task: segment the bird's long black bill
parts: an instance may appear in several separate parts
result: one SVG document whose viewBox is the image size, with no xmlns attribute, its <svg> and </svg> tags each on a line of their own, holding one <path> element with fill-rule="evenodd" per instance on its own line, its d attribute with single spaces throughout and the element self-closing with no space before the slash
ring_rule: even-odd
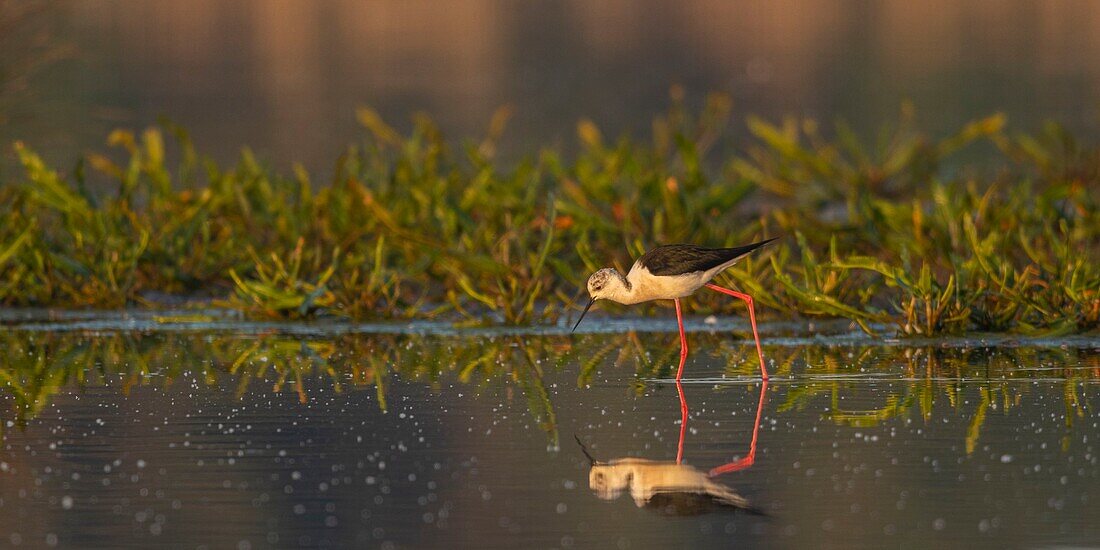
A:
<svg viewBox="0 0 1100 550">
<path fill-rule="evenodd" d="M 576 329 L 579 325 L 581 321 L 595 302 L 594 298 L 590 300 L 584 309 L 580 317 L 574 326 L 571 332 L 575 332 Z"/>
</svg>

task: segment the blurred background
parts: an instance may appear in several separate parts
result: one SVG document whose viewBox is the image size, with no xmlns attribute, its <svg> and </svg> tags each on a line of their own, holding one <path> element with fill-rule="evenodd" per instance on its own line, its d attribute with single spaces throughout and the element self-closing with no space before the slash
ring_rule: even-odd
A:
<svg viewBox="0 0 1100 550">
<path fill-rule="evenodd" d="M 837 0 L 749 1 L 698 0 L 569 2 L 468 0 L 444 3 L 425 1 L 189 0 L 182 2 L 71 0 L 48 2 L 0 0 L 0 129 L 7 175 L 11 175 L 10 141 L 21 138 L 58 166 L 71 167 L 80 151 L 103 148 L 106 134 L 115 127 L 141 128 L 164 116 L 188 128 L 200 149 L 220 161 L 231 161 L 245 144 L 278 168 L 297 162 L 325 173 L 346 144 L 363 135 L 354 118 L 355 106 L 370 105 L 392 124 L 405 129 L 412 113 L 425 110 L 453 140 L 484 135 L 491 113 L 506 103 L 516 108 L 503 143 L 503 154 L 515 157 L 543 146 L 569 146 L 579 117 L 592 118 L 608 135 L 648 133 L 652 116 L 667 107 L 670 85 L 684 85 L 689 103 L 700 103 L 706 92 L 727 92 L 733 99 L 736 136 L 750 112 L 774 119 L 786 115 L 846 119 L 865 136 L 897 118 L 902 101 L 913 100 L 919 128 L 940 136 L 976 117 L 1003 110 L 1014 130 L 1032 130 L 1048 119 L 1061 122 L 1083 137 L 1100 136 L 1100 1 L 964 1 L 952 0 L 845 2 Z"/>
</svg>

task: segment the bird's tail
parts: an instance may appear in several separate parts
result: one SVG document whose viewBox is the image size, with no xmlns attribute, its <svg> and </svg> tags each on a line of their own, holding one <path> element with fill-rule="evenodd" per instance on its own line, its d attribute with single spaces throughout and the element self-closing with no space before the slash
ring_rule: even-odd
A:
<svg viewBox="0 0 1100 550">
<path fill-rule="evenodd" d="M 728 265 L 733 263 L 754 251 L 778 239 L 780 237 L 776 237 L 746 245 L 724 249 L 729 252 L 730 259 Z"/>
</svg>

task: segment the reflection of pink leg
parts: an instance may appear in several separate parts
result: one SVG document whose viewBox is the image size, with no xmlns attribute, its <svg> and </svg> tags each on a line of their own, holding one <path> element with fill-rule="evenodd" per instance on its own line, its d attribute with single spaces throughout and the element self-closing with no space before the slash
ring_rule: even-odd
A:
<svg viewBox="0 0 1100 550">
<path fill-rule="evenodd" d="M 681 380 L 684 367 L 688 353 L 688 346 L 682 318 L 681 304 L 679 299 L 674 299 L 675 306 L 679 330 L 680 339 L 681 343 L 680 360 L 679 366 L 676 378 L 678 382 Z"/>
<path fill-rule="evenodd" d="M 682 384 L 678 379 L 676 384 L 681 406 L 681 425 L 676 462 L 679 465 L 682 461 L 688 416 L 688 408 Z"/>
<path fill-rule="evenodd" d="M 763 356 L 755 318 L 753 298 L 749 295 L 728 289 L 709 283 L 705 286 L 715 291 L 726 294 L 745 301 L 748 307 L 749 315 L 760 363 L 760 367 L 762 378 L 766 381 L 768 377 Z"/>
<path fill-rule="evenodd" d="M 747 456 L 741 459 L 711 469 L 708 476 L 712 477 L 749 468 L 753 465 L 755 458 L 759 428 L 761 421 L 762 410 L 765 402 L 765 398 L 768 382 L 766 377 L 762 382 L 750 446 L 749 452 Z M 681 437 L 681 446 L 682 444 L 682 435 Z"/>
<path fill-rule="evenodd" d="M 685 437 L 686 433 L 686 427 L 688 419 L 688 408 L 682 384 L 678 379 L 676 384 L 681 406 L 681 425 L 676 462 L 677 464 L 681 464 L 683 455 Z"/>
<path fill-rule="evenodd" d="M 681 382 L 682 375 L 688 352 L 688 346 L 683 323 L 681 305 L 679 299 L 674 299 L 681 343 L 680 361 L 676 379 L 676 384 L 681 407 L 681 426 L 677 457 L 676 461 L 679 465 L 682 461 L 684 440 L 686 432 L 686 428 L 688 417 L 688 408 Z"/>
</svg>

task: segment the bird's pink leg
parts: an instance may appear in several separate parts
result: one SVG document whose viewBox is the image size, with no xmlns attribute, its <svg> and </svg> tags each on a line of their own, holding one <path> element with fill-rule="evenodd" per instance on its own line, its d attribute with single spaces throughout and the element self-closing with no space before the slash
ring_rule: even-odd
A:
<svg viewBox="0 0 1100 550">
<path fill-rule="evenodd" d="M 707 476 L 712 477 L 748 468 L 754 465 L 758 436 L 759 428 L 761 421 L 762 410 L 765 402 L 765 398 L 768 382 L 765 377 L 762 382 L 750 446 L 749 452 L 747 456 L 741 459 L 711 469 Z"/>
<path fill-rule="evenodd" d="M 708 282 L 705 286 L 713 290 L 745 301 L 748 307 L 749 315 L 758 354 L 760 365 L 761 374 L 764 381 L 768 381 L 768 374 L 766 368 L 756 324 L 753 299 L 750 295 L 724 288 Z"/>
</svg>

